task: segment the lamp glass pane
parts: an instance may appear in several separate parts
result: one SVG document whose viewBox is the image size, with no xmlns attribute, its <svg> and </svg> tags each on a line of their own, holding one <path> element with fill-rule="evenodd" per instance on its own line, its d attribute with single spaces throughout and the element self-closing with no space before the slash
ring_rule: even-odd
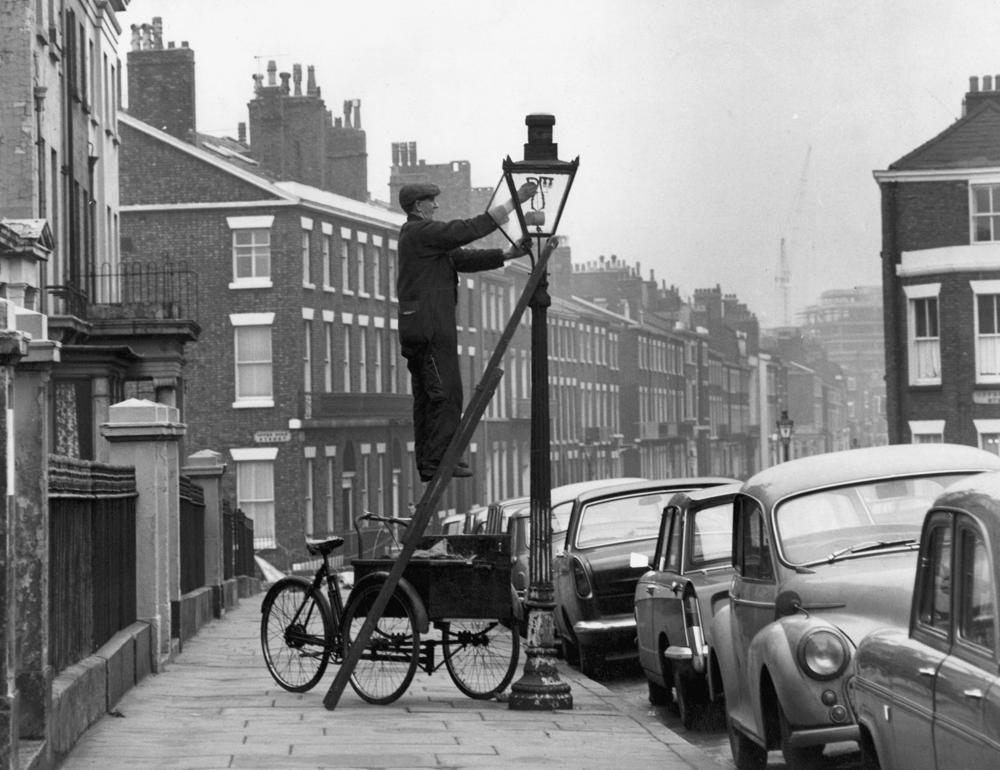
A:
<svg viewBox="0 0 1000 770">
<path fill-rule="evenodd" d="M 488 205 L 488 210 L 512 199 L 511 188 L 515 191 L 528 181 L 536 184 L 536 192 L 532 198 L 520 205 L 523 219 L 518 217 L 516 209 L 505 222 L 498 223 L 505 236 L 513 242 L 524 236 L 547 237 L 554 235 L 569 188 L 573 176 L 569 173 L 555 173 L 537 170 L 515 170 L 510 173 L 511 186 L 508 181 L 507 174 L 501 178 Z"/>
</svg>

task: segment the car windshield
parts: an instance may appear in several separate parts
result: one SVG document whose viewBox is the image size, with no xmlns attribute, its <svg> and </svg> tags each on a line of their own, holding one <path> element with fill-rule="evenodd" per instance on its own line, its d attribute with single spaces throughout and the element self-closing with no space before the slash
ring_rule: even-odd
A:
<svg viewBox="0 0 1000 770">
<path fill-rule="evenodd" d="M 576 547 L 589 548 L 615 543 L 645 539 L 656 539 L 662 511 L 673 492 L 662 493 L 640 494 L 595 502 L 587 505 L 583 508 L 576 534 Z"/>
<path fill-rule="evenodd" d="M 944 474 L 931 476 L 889 479 L 809 493 L 787 500 L 776 509 L 775 518 L 779 548 L 790 563 L 805 564 L 832 561 L 863 553 L 873 553 L 885 548 L 901 546 L 916 547 L 925 514 L 942 489 L 968 474 Z"/>
</svg>

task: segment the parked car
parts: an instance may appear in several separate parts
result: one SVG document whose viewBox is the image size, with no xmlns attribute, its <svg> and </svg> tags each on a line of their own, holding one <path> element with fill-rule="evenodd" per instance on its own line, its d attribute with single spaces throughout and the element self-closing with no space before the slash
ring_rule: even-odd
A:
<svg viewBox="0 0 1000 770">
<path fill-rule="evenodd" d="M 847 699 L 847 685 L 857 644 L 871 630 L 889 625 L 905 626 L 908 618 L 920 529 L 925 511 L 945 487 L 973 474 L 1000 469 L 999 456 L 972 447 L 944 444 L 914 444 L 850 450 L 794 460 L 761 471 L 746 482 L 734 501 L 733 550 L 734 573 L 728 602 L 715 613 L 712 634 L 723 681 L 730 743 L 735 764 L 741 770 L 766 766 L 768 749 L 781 748 L 789 768 L 807 767 L 821 755 L 827 743 L 858 740 L 860 733 Z"/>
<path fill-rule="evenodd" d="M 855 678 L 850 682 L 851 701 L 860 724 L 862 753 L 865 768 L 905 769 L 1000 768 L 1000 653 L 997 604 L 1000 593 L 1000 473 L 978 475 L 951 487 L 937 499 L 924 520 L 908 627 L 873 631 L 859 643 Z"/>
<path fill-rule="evenodd" d="M 664 509 L 650 569 L 638 579 L 634 596 L 634 605 L 639 661 L 647 680 L 650 702 L 658 705 L 675 703 L 682 722 L 688 729 L 708 706 L 722 702 L 722 685 L 712 643 L 710 622 L 718 605 L 727 599 L 732 573 L 732 537 L 733 501 L 741 486 L 738 482 L 703 489 L 674 493 Z M 647 564 L 641 556 L 637 561 L 640 566 Z"/>
<path fill-rule="evenodd" d="M 512 570 L 512 583 L 519 598 L 523 603 L 529 582 L 530 524 L 530 497 L 520 497 L 491 505 L 490 526 L 498 527 L 497 532 L 507 531 L 511 536 Z M 569 512 L 577 495 L 592 490 L 608 489 L 642 480 L 634 477 L 617 477 L 573 483 L 555 487 L 550 490 L 550 516 L 552 532 L 551 542 L 554 554 L 560 550 L 565 539 L 566 523 L 569 518 Z"/>
<path fill-rule="evenodd" d="M 606 658 L 636 657 L 634 597 L 637 580 L 646 569 L 654 548 L 662 512 L 669 498 L 676 492 L 735 482 L 730 478 L 709 477 L 635 482 L 617 487 L 581 492 L 558 509 L 553 504 L 553 515 L 567 515 L 562 547 L 554 556 L 552 568 L 555 606 L 555 625 L 567 660 L 578 663 L 583 673 L 589 676 L 602 674 Z M 640 552 L 646 559 L 646 566 L 632 566 L 631 552 Z"/>
</svg>

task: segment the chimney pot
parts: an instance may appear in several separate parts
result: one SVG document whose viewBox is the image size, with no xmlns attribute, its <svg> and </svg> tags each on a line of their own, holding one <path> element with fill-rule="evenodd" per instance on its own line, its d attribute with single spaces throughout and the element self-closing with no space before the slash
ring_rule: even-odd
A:
<svg viewBox="0 0 1000 770">
<path fill-rule="evenodd" d="M 238 122 L 238 141 L 242 144 L 246 145 L 246 131 L 247 127 L 245 122 Z"/>
<path fill-rule="evenodd" d="M 188 41 L 182 41 L 181 43 L 181 47 L 186 49 L 186 48 L 190 47 L 188 45 Z"/>
<path fill-rule="evenodd" d="M 154 48 L 158 50 L 162 50 L 163 46 L 162 32 L 163 28 L 162 17 L 153 17 L 152 24 L 152 43 Z"/>
<path fill-rule="evenodd" d="M 993 83 L 992 76 L 988 75 L 984 75 L 982 81 L 983 92 L 989 92 L 993 90 Z"/>
<path fill-rule="evenodd" d="M 970 93 L 977 93 L 979 90 L 979 81 L 978 76 L 970 76 L 970 82 L 969 89 Z"/>
<path fill-rule="evenodd" d="M 174 49 L 175 47 L 175 42 L 173 41 L 169 41 L 168 45 L 168 49 Z"/>
<path fill-rule="evenodd" d="M 318 95 L 317 92 L 315 76 L 315 68 L 312 64 L 307 67 L 307 95 Z"/>
<path fill-rule="evenodd" d="M 293 73 L 294 95 L 297 96 L 301 96 L 301 87 L 302 73 L 301 64 L 293 64 Z"/>
<path fill-rule="evenodd" d="M 267 68 L 268 80 L 268 86 L 276 86 L 276 78 L 277 68 L 275 60 L 269 60 Z"/>
</svg>

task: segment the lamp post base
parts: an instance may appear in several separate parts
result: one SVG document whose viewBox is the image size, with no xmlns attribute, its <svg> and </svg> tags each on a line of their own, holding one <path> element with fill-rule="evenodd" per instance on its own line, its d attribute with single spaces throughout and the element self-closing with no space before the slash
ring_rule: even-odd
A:
<svg viewBox="0 0 1000 770">
<path fill-rule="evenodd" d="M 508 707 L 513 710 L 531 710 L 540 711 L 573 709 L 573 700 L 569 684 L 560 680 L 555 661 L 553 607 L 543 607 L 531 606 L 529 610 L 526 648 L 526 660 L 522 677 L 512 684 Z"/>
</svg>

